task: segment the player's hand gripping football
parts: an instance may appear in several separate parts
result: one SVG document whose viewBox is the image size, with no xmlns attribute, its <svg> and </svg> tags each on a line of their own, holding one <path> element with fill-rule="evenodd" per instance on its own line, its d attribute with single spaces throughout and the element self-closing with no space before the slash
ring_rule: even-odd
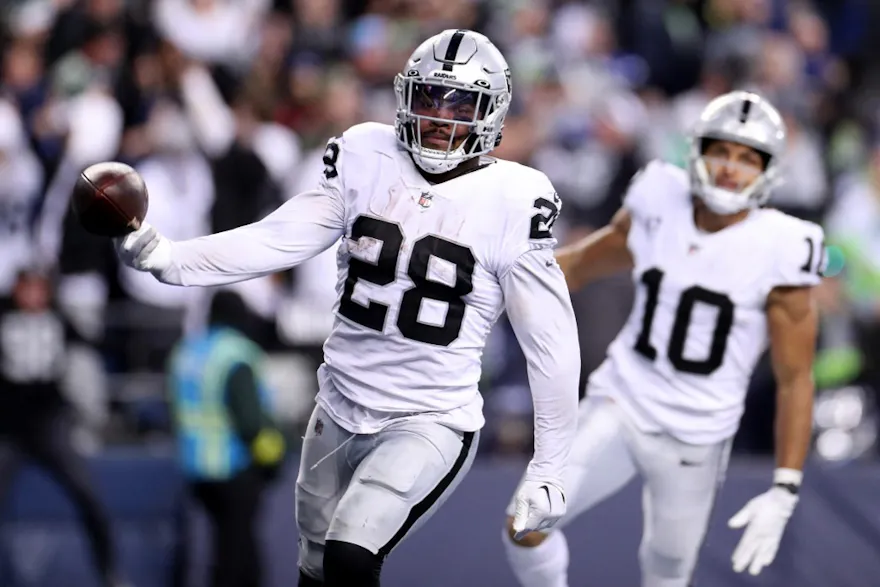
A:
<svg viewBox="0 0 880 587">
<path fill-rule="evenodd" d="M 123 263 L 140 271 L 161 272 L 167 269 L 171 263 L 171 243 L 148 223 L 144 222 L 139 229 L 122 237 L 114 239 L 114 243 L 118 256 Z"/>
<path fill-rule="evenodd" d="M 565 498 L 562 489 L 550 483 L 535 481 L 524 481 L 516 496 L 516 508 L 512 527 L 515 533 L 514 538 L 518 540 L 530 532 L 550 529 L 566 512 Z"/>
<path fill-rule="evenodd" d="M 748 567 L 751 575 L 757 575 L 775 559 L 787 522 L 791 516 L 798 501 L 798 494 L 785 487 L 777 485 L 749 501 L 728 523 L 731 528 L 745 528 L 743 535 L 731 558 L 735 572 L 741 572 Z"/>
</svg>

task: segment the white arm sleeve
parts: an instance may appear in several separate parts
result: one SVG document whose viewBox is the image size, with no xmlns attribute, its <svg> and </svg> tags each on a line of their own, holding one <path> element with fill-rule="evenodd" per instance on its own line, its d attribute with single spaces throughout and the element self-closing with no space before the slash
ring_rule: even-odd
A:
<svg viewBox="0 0 880 587">
<path fill-rule="evenodd" d="M 306 192 L 293 197 L 268 216 L 257 222 L 224 232 L 190 240 L 171 243 L 171 266 L 155 276 L 161 281 L 175 285 L 194 286 L 212 286 L 234 283 L 288 269 L 324 251 L 340 239 L 344 231 L 344 205 L 336 190 Z"/>
<path fill-rule="evenodd" d="M 526 479 L 552 483 L 564 490 L 563 480 L 564 470 L 577 427 L 580 352 L 575 318 L 565 280 L 550 248 L 532 250 L 522 254 L 500 280 L 509 319 L 526 358 L 530 386 L 534 404 L 535 452 L 526 472 Z"/>
</svg>

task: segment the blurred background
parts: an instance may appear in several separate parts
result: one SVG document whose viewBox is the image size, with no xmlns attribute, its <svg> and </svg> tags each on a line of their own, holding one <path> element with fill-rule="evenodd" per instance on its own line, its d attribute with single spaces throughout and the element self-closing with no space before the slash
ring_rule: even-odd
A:
<svg viewBox="0 0 880 587">
<path fill-rule="evenodd" d="M 171 585 L 170 553 L 187 552 L 188 536 L 186 493 L 176 476 L 173 404 L 169 399 L 168 364 L 181 338 L 205 329 L 213 290 L 174 288 L 118 265 L 109 242 L 83 232 L 69 212 L 68 197 L 80 170 L 96 161 L 119 160 L 134 166 L 148 182 L 150 222 L 171 239 L 185 239 L 229 229 L 257 220 L 316 180 L 327 139 L 362 121 L 394 122 L 392 79 L 421 40 L 446 28 L 465 27 L 485 33 L 504 51 L 513 72 L 513 104 L 497 156 L 534 166 L 551 177 L 566 205 L 555 230 L 562 244 L 604 225 L 619 206 L 630 177 L 647 161 L 658 157 L 684 166 L 689 128 L 709 99 L 733 89 L 759 90 L 781 110 L 788 126 L 787 183 L 775 193 L 770 205 L 825 226 L 829 273 L 821 288 L 822 328 L 817 378 L 815 465 L 826 484 L 852 485 L 847 475 L 861 475 L 861 486 L 879 495 L 876 407 L 880 376 L 880 6 L 875 0 L 19 0 L 0 0 L 0 298 L 13 299 L 22 269 L 45 272 L 57 312 L 74 332 L 57 384 L 74 417 L 73 448 L 88 458 L 114 521 L 142 524 L 118 540 L 127 573 L 144 577 L 138 585 Z M 265 378 L 274 417 L 289 438 L 290 465 L 273 506 L 292 524 L 290 486 L 300 436 L 313 404 L 322 343 L 331 325 L 336 273 L 333 249 L 294 270 L 227 288 L 246 306 L 243 334 L 266 352 Z M 57 531 L 69 509 L 53 509 L 51 482 L 25 470 L 7 501 L 0 560 L 0 585 L 90 585 L 57 581 L 75 567 L 90 577 L 76 530 Z M 502 318 L 492 334 L 483 364 L 488 425 L 483 436 L 480 477 L 499 479 L 497 503 L 487 505 L 490 543 L 497 541 L 494 523 L 531 449 L 531 408 L 525 366 L 511 329 Z M 626 275 L 576 293 L 584 376 L 599 364 L 630 309 L 632 287 Z M 762 361 L 751 386 L 731 480 L 769 482 L 775 388 L 769 366 Z M 880 509 L 833 513 L 854 542 L 880 560 Z M 874 579 L 834 579 L 833 585 L 879 585 Z M 277 579 L 293 562 L 269 561 Z M 465 509 L 472 503 L 466 483 L 456 497 Z M 635 546 L 607 555 L 635 561 Z M 155 560 L 131 554 L 138 549 L 155 549 Z M 845 493 L 828 501 L 853 503 L 859 498 Z"/>
</svg>

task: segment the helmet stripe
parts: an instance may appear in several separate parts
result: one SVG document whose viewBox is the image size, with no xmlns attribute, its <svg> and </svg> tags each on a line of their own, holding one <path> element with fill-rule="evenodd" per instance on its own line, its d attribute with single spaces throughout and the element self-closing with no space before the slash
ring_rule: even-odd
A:
<svg viewBox="0 0 880 587">
<path fill-rule="evenodd" d="M 748 120 L 749 113 L 753 103 L 751 100 L 747 99 L 743 101 L 742 108 L 740 115 L 740 122 L 744 123 Z"/>
<path fill-rule="evenodd" d="M 465 30 L 459 29 L 452 35 L 444 57 L 444 63 L 442 67 L 443 71 L 452 71 L 455 60 L 461 43 L 465 33 Z"/>
</svg>

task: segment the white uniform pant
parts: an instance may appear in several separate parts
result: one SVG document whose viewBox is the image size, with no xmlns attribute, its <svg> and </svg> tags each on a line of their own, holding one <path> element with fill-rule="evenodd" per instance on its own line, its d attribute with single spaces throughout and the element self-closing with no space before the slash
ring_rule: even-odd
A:
<svg viewBox="0 0 880 587">
<path fill-rule="evenodd" d="M 644 519 L 644 529 L 639 555 L 645 585 L 664 584 L 682 577 L 681 585 L 686 585 L 690 580 L 708 525 L 716 493 L 722 483 L 730 452 L 731 440 L 711 445 L 692 445 L 684 443 L 666 434 L 656 434 L 639 431 L 611 399 L 589 397 L 581 402 L 577 437 L 570 456 L 565 481 L 567 513 L 555 528 L 560 528 L 622 488 L 638 474 L 644 482 L 642 498 Z M 516 506 L 512 500 L 507 513 L 512 516 Z"/>
<path fill-rule="evenodd" d="M 300 537 L 299 566 L 308 576 L 323 579 L 323 553 L 326 540 L 343 541 L 361 546 L 376 554 L 386 556 L 404 537 L 427 521 L 455 489 L 471 467 L 477 449 L 479 432 L 463 433 L 417 416 L 403 419 L 374 434 L 352 434 L 337 425 L 319 405 L 311 415 L 304 442 L 296 488 L 296 519 Z"/>
</svg>

